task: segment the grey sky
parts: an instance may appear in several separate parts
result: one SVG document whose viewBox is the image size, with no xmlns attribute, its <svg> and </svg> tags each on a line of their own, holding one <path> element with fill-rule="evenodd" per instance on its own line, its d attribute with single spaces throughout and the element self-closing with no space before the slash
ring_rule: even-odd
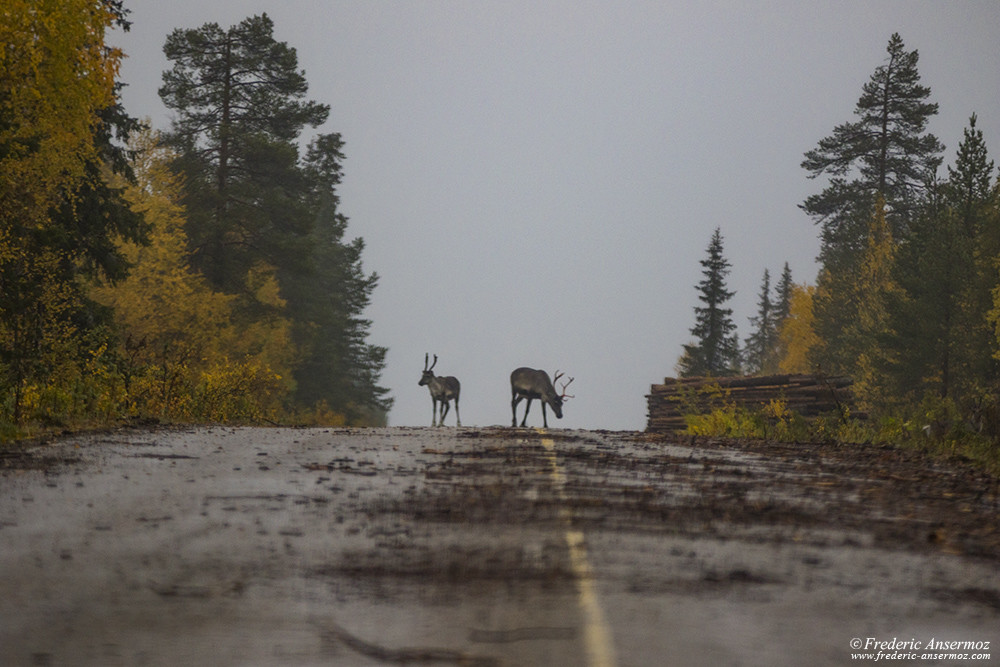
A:
<svg viewBox="0 0 1000 667">
<path fill-rule="evenodd" d="M 700 268 L 712 231 L 721 226 L 735 295 L 730 305 L 745 338 L 765 267 L 776 277 L 787 260 L 797 282 L 816 281 L 817 230 L 796 206 L 821 187 L 799 167 L 803 154 L 840 123 L 850 121 L 863 84 L 883 61 L 889 36 L 898 31 L 907 48 L 920 51 L 919 71 L 941 108 L 930 129 L 946 144 L 948 164 L 974 111 L 993 158 L 1000 162 L 1000 3 L 919 0 L 844 2 L 599 2 L 532 0 L 523 2 L 270 0 L 130 0 L 132 32 L 112 37 L 128 54 L 121 73 L 127 110 L 165 130 L 170 120 L 156 93 L 166 67 L 161 45 L 172 28 L 215 22 L 227 27 L 265 10 L 276 24 L 276 38 L 296 48 L 310 86 L 309 97 L 333 107 L 325 131 L 340 131 L 347 145 L 341 209 L 351 220 L 349 235 L 365 237 L 365 268 L 382 276 L 368 314 L 374 323 L 370 341 L 391 348 L 383 381 L 396 399 L 391 425 L 430 425 L 428 390 L 417 385 L 425 351 L 440 355 L 437 372 L 460 377 L 463 425 L 509 424 L 509 372 L 520 364 L 576 376 L 560 427 L 642 429 L 648 386 L 671 374 L 691 328 Z"/>
</svg>

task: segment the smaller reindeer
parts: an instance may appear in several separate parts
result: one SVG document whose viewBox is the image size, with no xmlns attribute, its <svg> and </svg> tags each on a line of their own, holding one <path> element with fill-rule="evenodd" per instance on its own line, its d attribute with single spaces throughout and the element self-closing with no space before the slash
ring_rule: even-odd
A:
<svg viewBox="0 0 1000 667">
<path fill-rule="evenodd" d="M 449 410 L 449 401 L 454 398 L 457 426 L 461 427 L 459 408 L 460 382 L 457 378 L 451 376 L 437 377 L 433 374 L 433 369 L 437 362 L 437 355 L 434 355 L 434 360 L 428 369 L 429 354 L 425 354 L 425 366 L 418 386 L 428 386 L 432 400 L 432 426 L 444 426 L 444 419 Z M 440 413 L 440 421 L 438 421 L 438 404 L 439 400 L 441 404 Z"/>
<path fill-rule="evenodd" d="M 566 394 L 566 388 L 575 378 L 571 378 L 562 385 L 563 394 L 558 394 L 553 386 L 553 382 L 557 381 L 564 375 L 557 370 L 551 382 L 545 371 L 522 367 L 512 372 L 511 376 L 512 402 L 512 427 L 517 427 L 516 412 L 516 407 L 523 398 L 527 398 L 527 403 L 521 427 L 525 427 L 532 399 L 537 399 L 541 401 L 543 417 L 543 426 L 547 429 L 546 405 L 550 406 L 558 419 L 562 419 L 562 407 L 564 399 L 574 397 Z"/>
</svg>

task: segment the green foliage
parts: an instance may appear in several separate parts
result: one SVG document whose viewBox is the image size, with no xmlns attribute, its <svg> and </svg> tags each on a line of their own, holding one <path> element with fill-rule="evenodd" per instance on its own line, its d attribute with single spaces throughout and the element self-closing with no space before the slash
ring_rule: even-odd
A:
<svg viewBox="0 0 1000 667">
<path fill-rule="evenodd" d="M 758 299 L 758 310 L 756 316 L 749 319 L 753 329 L 744 346 L 743 357 L 745 364 L 744 371 L 749 374 L 760 374 L 775 371 L 777 366 L 778 338 L 778 316 L 776 304 L 772 303 L 769 271 L 765 269 L 760 293 Z"/>
<path fill-rule="evenodd" d="M 188 182 L 184 202 L 192 219 L 189 231 L 193 265 L 218 289 L 240 295 L 243 276 L 260 261 L 277 266 L 291 264 L 309 249 L 304 239 L 312 223 L 313 213 L 306 198 L 310 184 L 298 163 L 297 139 L 305 128 L 320 126 L 327 118 L 330 107 L 304 100 L 308 87 L 303 73 L 298 69 L 296 51 L 273 38 L 273 22 L 263 13 L 224 30 L 212 22 L 195 29 L 177 29 L 168 36 L 163 51 L 173 67 L 165 72 L 160 94 L 164 104 L 176 114 L 167 139 L 178 152 L 177 166 Z"/>
<path fill-rule="evenodd" d="M 738 405 L 731 400 L 730 393 L 721 389 L 717 384 L 696 391 L 686 402 L 687 412 L 685 418 L 688 433 L 695 435 L 711 435 L 742 438 L 759 438 L 795 441 L 808 439 L 809 426 L 801 416 L 788 409 L 787 404 L 783 399 L 773 399 L 756 409 Z M 710 406 L 707 410 L 693 407 L 697 404 Z"/>
<path fill-rule="evenodd" d="M 119 52 L 103 45 L 104 28 L 114 23 L 127 29 L 121 2 L 69 0 L 62 6 L 14 0 L 0 24 L 0 100 L 0 203 L 6 216 L 0 230 L 0 437 L 21 437 L 37 428 L 114 423 L 130 419 L 264 423 L 292 419 L 315 423 L 383 423 L 392 401 L 378 382 L 387 350 L 366 343 L 370 322 L 362 317 L 378 278 L 361 270 L 362 240 L 345 240 L 347 220 L 337 209 L 343 144 L 338 134 L 316 135 L 301 158 L 298 140 L 302 130 L 325 122 L 328 106 L 304 100 L 307 85 L 293 49 L 272 39 L 273 25 L 266 15 L 252 17 L 226 31 L 213 24 L 171 34 L 164 49 L 174 64 L 160 93 L 177 118 L 169 137 L 177 152 L 169 153 L 147 132 L 125 148 L 119 144 L 142 128 L 117 103 Z"/>
<path fill-rule="evenodd" d="M 888 222 L 894 237 L 903 238 L 913 211 L 919 206 L 924 188 L 940 164 L 943 147 L 934 135 L 924 132 L 930 118 L 937 113 L 938 105 L 927 101 L 931 89 L 920 84 L 917 50 L 907 51 L 899 34 L 893 34 L 888 42 L 886 62 L 877 68 L 864 87 L 855 109 L 857 120 L 836 126 L 831 135 L 820 140 L 816 148 L 806 153 L 802 165 L 812 179 L 824 175 L 830 179 L 823 191 L 807 198 L 801 206 L 821 227 L 821 263 L 833 274 L 851 270 L 864 247 L 868 219 L 876 194 L 883 197 L 891 214 Z"/>
<path fill-rule="evenodd" d="M 821 228 L 820 274 L 814 304 L 815 329 L 820 342 L 813 348 L 811 362 L 829 373 L 855 375 L 860 352 L 869 348 L 871 341 L 843 325 L 868 318 L 860 309 L 867 298 L 869 311 L 874 305 L 860 287 L 863 282 L 880 277 L 873 263 L 872 247 L 869 241 L 873 211 L 883 210 L 889 235 L 897 245 L 908 240 L 911 225 L 923 205 L 927 184 L 933 181 L 943 147 L 934 135 L 924 132 L 931 117 L 937 113 L 937 104 L 929 102 L 930 89 L 920 83 L 917 51 L 907 51 L 899 35 L 894 33 L 888 42 L 886 62 L 874 71 L 855 107 L 856 120 L 836 126 L 831 135 L 820 140 L 816 148 L 806 153 L 802 166 L 811 178 L 827 177 L 826 188 L 803 201 L 802 208 Z M 866 359 L 864 373 L 870 377 L 877 360 Z"/>
<path fill-rule="evenodd" d="M 321 136 L 310 144 L 306 163 L 311 177 L 325 185 L 316 191 L 317 209 L 314 225 L 307 237 L 310 252 L 282 275 L 283 292 L 288 298 L 290 312 L 294 314 L 293 339 L 300 352 L 300 358 L 294 370 L 296 385 L 295 401 L 298 406 L 315 406 L 322 413 L 322 406 L 336 406 L 347 415 L 350 422 L 369 421 L 368 410 L 388 412 L 392 402 L 387 396 L 388 391 L 378 385 L 378 374 L 384 366 L 387 349 L 366 343 L 371 322 L 362 316 L 378 283 L 378 275 L 365 273 L 362 266 L 363 239 L 345 240 L 348 219 L 337 210 L 338 199 L 332 186 L 340 181 L 343 142 L 338 134 Z"/>
<path fill-rule="evenodd" d="M 137 125 L 118 106 L 115 78 L 122 53 L 104 44 L 104 30 L 114 24 L 127 26 L 119 3 L 70 0 L 60 3 L 7 2 L 0 27 L 0 123 L 0 210 L 4 211 L 0 237 L 0 390 L 4 396 L 1 420 L 18 424 L 31 415 L 50 421 L 60 421 L 92 403 L 86 399 L 88 379 L 80 379 L 92 357 L 92 349 L 108 342 L 107 313 L 86 296 L 86 280 L 99 275 L 113 281 L 122 277 L 128 264 L 115 245 L 120 238 L 140 239 L 143 232 L 139 217 L 132 214 L 117 188 L 109 186 L 103 175 L 109 171 L 127 174 L 122 153 L 111 141 L 112 135 L 127 136 Z"/>
<path fill-rule="evenodd" d="M 699 300 L 705 305 L 695 308 L 696 323 L 691 332 L 697 342 L 684 345 L 684 353 L 678 363 L 681 377 L 696 376 L 721 376 L 734 374 L 739 369 L 739 344 L 735 324 L 732 319 L 732 309 L 724 307 L 727 301 L 736 293 L 727 289 L 726 280 L 731 266 L 724 256 L 723 241 L 720 228 L 716 228 L 707 250 L 707 257 L 701 261 L 703 278 L 698 286 Z"/>
<path fill-rule="evenodd" d="M 708 390 L 711 409 L 700 413 L 693 407 L 707 396 L 688 401 L 688 432 L 695 434 L 861 444 L 888 443 L 940 455 L 967 459 L 1000 473 L 1000 183 L 973 114 L 945 183 L 932 179 L 940 146 L 933 136 L 920 133 L 937 106 L 926 102 L 929 89 L 917 85 L 916 52 L 907 53 L 896 35 L 890 42 L 890 61 L 866 87 L 857 112 L 861 120 L 837 128 L 803 163 L 813 176 L 830 175 L 830 187 L 808 199 L 802 207 L 823 226 L 821 267 L 816 287 L 789 288 L 787 315 L 779 328 L 782 372 L 811 372 L 818 366 L 823 372 L 852 376 L 858 404 L 866 419 L 837 414 L 807 420 L 787 413 L 779 400 L 752 410 L 734 403 L 718 388 Z M 747 342 L 749 368 L 759 364 L 763 324 L 777 308 L 770 299 L 766 272 L 753 334 Z M 894 123 L 898 125 L 874 144 L 869 144 Z M 868 150 L 877 144 L 886 148 L 885 152 Z"/>
<path fill-rule="evenodd" d="M 872 414 L 907 414 L 901 423 L 928 418 L 914 412 L 928 394 L 950 402 L 968 419 L 975 406 L 1000 400 L 1000 338 L 993 326 L 997 319 L 997 287 L 1000 283 L 1000 219 L 993 161 L 988 158 L 984 139 L 973 114 L 945 182 L 935 180 L 943 145 L 925 130 L 938 105 L 929 101 L 930 89 L 920 84 L 917 51 L 907 51 L 897 34 L 889 40 L 886 63 L 876 69 L 856 106 L 856 120 L 836 127 L 801 163 L 811 178 L 827 177 L 826 188 L 805 200 L 802 207 L 821 227 L 821 267 L 813 300 L 808 366 L 853 377 L 862 409 Z M 839 433 L 839 437 L 907 439 L 910 432 L 885 416 L 870 420 L 861 433 Z M 1000 428 L 986 436 L 1000 438 Z"/>
<path fill-rule="evenodd" d="M 353 422 L 369 420 L 367 414 L 389 411 L 388 390 L 378 385 L 387 349 L 366 342 L 371 323 L 363 315 L 379 277 L 362 269 L 363 240 L 346 238 L 347 218 L 338 209 L 337 186 L 342 179 L 343 141 L 338 133 L 315 135 L 301 156 L 298 141 L 303 131 L 325 123 L 330 107 L 305 99 L 308 88 L 294 49 L 274 39 L 272 21 L 262 13 L 225 30 L 211 23 L 192 30 L 174 30 L 163 48 L 173 67 L 165 73 L 160 97 L 177 115 L 167 139 L 178 153 L 173 163 L 185 179 L 183 202 L 187 211 L 188 260 L 213 289 L 233 297 L 234 325 L 238 331 L 259 331 L 280 320 L 285 323 L 286 350 L 294 350 L 294 358 L 270 364 L 294 384 L 288 408 L 299 413 L 324 404 Z M 274 277 L 273 289 L 266 294 L 248 282 L 262 270 Z"/>
<path fill-rule="evenodd" d="M 982 133 L 976 130 L 974 115 L 957 154 L 955 167 L 948 166 L 950 179 L 932 189 L 924 207 L 914 220 L 907 242 L 901 246 L 896 274 L 905 295 L 893 305 L 894 338 L 885 344 L 899 351 L 897 363 L 887 371 L 896 383 L 895 392 L 913 402 L 925 391 L 963 400 L 980 386 L 994 383 L 998 376 L 995 362 L 991 359 L 995 340 L 989 328 L 990 288 L 998 282 L 992 259 L 998 249 L 991 239 L 990 218 L 992 196 L 988 185 L 992 177 L 993 162 L 987 161 Z"/>
</svg>

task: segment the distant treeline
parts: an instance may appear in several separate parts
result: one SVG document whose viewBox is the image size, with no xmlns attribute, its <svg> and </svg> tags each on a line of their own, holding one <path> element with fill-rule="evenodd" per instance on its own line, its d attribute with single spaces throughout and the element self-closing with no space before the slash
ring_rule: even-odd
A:
<svg viewBox="0 0 1000 667">
<path fill-rule="evenodd" d="M 973 113 L 952 161 L 942 172 L 944 145 L 925 129 L 939 108 L 917 72 L 918 51 L 908 51 L 897 33 L 888 42 L 886 59 L 863 86 L 853 120 L 839 125 L 804 156 L 803 170 L 824 187 L 800 205 L 818 227 L 821 241 L 820 268 L 815 284 L 793 284 L 787 267 L 773 296 L 766 270 L 750 337 L 741 345 L 727 302 L 733 293 L 725 285 L 730 265 L 725 258 L 721 233 L 717 228 L 704 261 L 692 344 L 686 345 L 677 367 L 682 376 L 820 372 L 854 379 L 853 389 L 861 411 L 918 428 L 929 423 L 944 424 L 958 432 L 1000 436 L 1000 182 Z"/>
<path fill-rule="evenodd" d="M 130 26 L 120 0 L 73 0 L 44 4 L 17 0 L 6 3 L 0 27 L 0 324 L 0 437 L 14 437 L 37 425 L 103 424 L 138 419 L 244 422 L 383 423 L 392 401 L 379 383 L 387 349 L 367 343 L 370 324 L 363 315 L 378 278 L 362 269 L 363 240 L 346 240 L 347 218 L 338 210 L 343 142 L 338 133 L 318 134 L 303 148 L 299 136 L 326 122 L 329 106 L 306 100 L 307 85 L 293 49 L 273 39 L 270 18 L 256 15 L 226 30 L 214 24 L 170 33 L 163 48 L 171 64 L 159 94 L 175 119 L 165 132 L 156 132 L 129 116 L 119 103 L 118 71 L 122 53 L 104 43 L 105 30 Z"/>
</svg>

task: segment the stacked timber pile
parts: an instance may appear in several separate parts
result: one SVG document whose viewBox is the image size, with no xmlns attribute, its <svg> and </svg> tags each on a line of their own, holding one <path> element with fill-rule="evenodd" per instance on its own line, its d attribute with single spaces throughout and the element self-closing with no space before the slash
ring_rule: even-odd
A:
<svg viewBox="0 0 1000 667">
<path fill-rule="evenodd" d="M 733 406 L 753 410 L 761 408 L 773 400 L 784 401 L 787 409 L 806 417 L 814 417 L 826 413 L 843 414 L 845 410 L 853 407 L 852 381 L 846 377 L 830 377 L 818 375 L 775 375 L 755 377 L 719 377 L 665 378 L 664 383 L 652 385 L 648 400 L 648 431 L 678 431 L 686 429 L 684 414 L 706 413 L 718 407 Z"/>
</svg>

